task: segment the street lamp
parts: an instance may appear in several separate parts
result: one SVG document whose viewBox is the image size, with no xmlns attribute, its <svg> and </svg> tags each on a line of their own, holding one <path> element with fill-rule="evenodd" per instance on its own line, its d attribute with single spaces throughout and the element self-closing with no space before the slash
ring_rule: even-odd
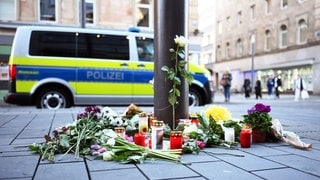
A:
<svg viewBox="0 0 320 180">
<path fill-rule="evenodd" d="M 254 61 L 255 47 L 254 49 L 255 45 L 255 34 L 253 34 L 252 33 L 250 42 L 251 46 L 251 78 L 252 88 L 254 84 Z"/>
</svg>

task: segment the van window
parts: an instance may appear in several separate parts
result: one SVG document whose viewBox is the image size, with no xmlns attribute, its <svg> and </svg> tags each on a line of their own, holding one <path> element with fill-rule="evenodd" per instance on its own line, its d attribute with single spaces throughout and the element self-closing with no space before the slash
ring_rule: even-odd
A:
<svg viewBox="0 0 320 180">
<path fill-rule="evenodd" d="M 33 31 L 31 35 L 29 54 L 36 56 L 45 56 L 68 57 L 97 58 L 104 59 L 110 59 L 129 60 L 129 40 L 124 36 L 109 35 L 99 34 L 81 33 L 63 32 L 53 32 L 37 31 Z"/>
<path fill-rule="evenodd" d="M 136 37 L 137 46 L 138 52 L 139 61 L 144 61 L 153 62 L 154 60 L 154 46 L 153 39 L 149 38 L 141 37 Z"/>
</svg>

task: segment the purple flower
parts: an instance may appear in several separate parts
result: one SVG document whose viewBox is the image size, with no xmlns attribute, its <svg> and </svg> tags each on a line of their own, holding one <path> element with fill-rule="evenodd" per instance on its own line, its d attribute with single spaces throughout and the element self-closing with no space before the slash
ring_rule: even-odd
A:
<svg viewBox="0 0 320 180">
<path fill-rule="evenodd" d="M 249 108 L 247 112 L 249 115 L 255 113 L 253 112 L 260 113 L 269 113 L 271 111 L 271 107 L 269 105 L 265 105 L 261 103 L 257 103 L 255 106 L 250 109 Z"/>
<path fill-rule="evenodd" d="M 97 144 L 93 144 L 93 146 L 92 144 L 90 148 L 96 150 L 97 150 L 101 147 Z"/>
</svg>

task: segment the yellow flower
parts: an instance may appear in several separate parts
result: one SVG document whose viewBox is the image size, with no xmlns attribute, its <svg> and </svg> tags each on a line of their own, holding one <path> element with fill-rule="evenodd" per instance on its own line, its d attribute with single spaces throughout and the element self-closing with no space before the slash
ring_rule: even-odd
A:
<svg viewBox="0 0 320 180">
<path fill-rule="evenodd" d="M 205 112 L 208 119 L 209 117 L 210 119 L 210 115 L 216 122 L 223 120 L 221 121 L 231 120 L 232 118 L 231 112 L 226 108 L 221 106 L 215 105 L 211 105 L 213 106 L 208 107 Z"/>
</svg>

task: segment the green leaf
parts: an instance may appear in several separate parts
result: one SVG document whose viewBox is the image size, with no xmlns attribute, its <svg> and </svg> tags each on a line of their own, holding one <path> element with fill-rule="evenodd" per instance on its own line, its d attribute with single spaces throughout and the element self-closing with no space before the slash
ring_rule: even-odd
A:
<svg viewBox="0 0 320 180">
<path fill-rule="evenodd" d="M 161 69 L 163 71 L 168 72 L 169 70 L 170 69 L 166 66 L 162 66 Z"/>
</svg>

